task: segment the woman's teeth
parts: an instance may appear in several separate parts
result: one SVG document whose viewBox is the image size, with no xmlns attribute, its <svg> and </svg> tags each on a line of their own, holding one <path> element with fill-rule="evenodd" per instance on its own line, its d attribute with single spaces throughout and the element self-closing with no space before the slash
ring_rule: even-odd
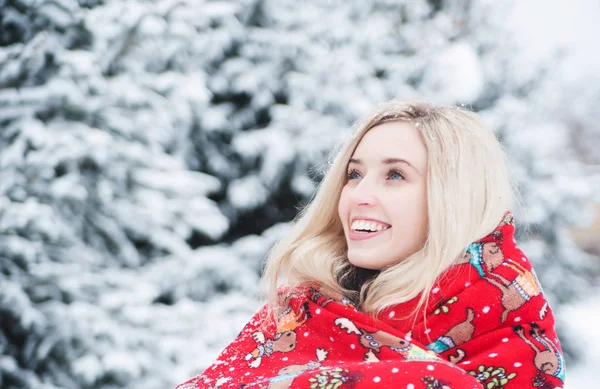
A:
<svg viewBox="0 0 600 389">
<path fill-rule="evenodd" d="M 389 229 L 391 227 L 376 222 L 357 220 L 352 223 L 351 227 L 352 231 L 365 233 L 381 231 Z"/>
</svg>

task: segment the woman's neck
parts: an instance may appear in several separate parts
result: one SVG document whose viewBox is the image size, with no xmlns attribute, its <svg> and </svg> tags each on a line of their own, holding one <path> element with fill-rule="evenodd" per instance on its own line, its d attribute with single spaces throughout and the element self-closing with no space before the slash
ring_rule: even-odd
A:
<svg viewBox="0 0 600 389">
<path fill-rule="evenodd" d="M 377 269 L 368 269 L 356 266 L 354 266 L 353 272 L 348 278 L 348 280 L 345 284 L 346 289 L 348 289 L 356 291 L 360 291 L 362 286 L 368 281 L 376 277 L 381 271 Z"/>
</svg>

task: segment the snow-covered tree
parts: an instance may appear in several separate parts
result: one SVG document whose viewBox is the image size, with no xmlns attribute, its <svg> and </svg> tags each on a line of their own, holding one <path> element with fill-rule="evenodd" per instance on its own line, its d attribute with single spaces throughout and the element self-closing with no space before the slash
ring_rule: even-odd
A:
<svg viewBox="0 0 600 389">
<path fill-rule="evenodd" d="M 586 221 L 586 203 L 593 195 L 576 149 L 564 146 L 571 142 L 572 118 L 596 112 L 592 104 L 569 108 L 559 96 L 549 101 L 547 93 L 557 87 L 549 75 L 561 58 L 531 67 L 503 22 L 511 7 L 505 3 L 385 0 L 317 1 L 268 0 L 210 1 L 172 0 L 79 0 L 0 0 L 0 385 L 4 388 L 49 388 L 168 387 L 200 371 L 237 332 L 258 306 L 256 295 L 262 259 L 319 182 L 328 153 L 349 133 L 351 123 L 376 103 L 395 97 L 418 97 L 446 103 L 465 104 L 480 112 L 504 141 L 523 200 L 523 208 L 515 210 L 524 250 L 531 257 L 555 309 L 585 291 L 586 283 L 598 275 L 597 260 L 571 243 L 567 227 Z M 563 337 L 568 340 L 568 328 L 560 327 Z M 587 129 L 593 123 L 581 121 L 577 124 Z"/>
</svg>

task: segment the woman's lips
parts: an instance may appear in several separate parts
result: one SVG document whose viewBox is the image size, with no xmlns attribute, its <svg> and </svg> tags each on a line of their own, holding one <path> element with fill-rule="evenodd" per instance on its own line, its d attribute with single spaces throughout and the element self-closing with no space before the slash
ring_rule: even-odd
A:
<svg viewBox="0 0 600 389">
<path fill-rule="evenodd" d="M 373 232 L 358 232 L 351 230 L 350 229 L 349 235 L 349 239 L 353 241 L 357 241 L 369 239 L 377 236 L 390 230 L 391 228 L 392 227 L 388 228 L 389 229 Z"/>
</svg>

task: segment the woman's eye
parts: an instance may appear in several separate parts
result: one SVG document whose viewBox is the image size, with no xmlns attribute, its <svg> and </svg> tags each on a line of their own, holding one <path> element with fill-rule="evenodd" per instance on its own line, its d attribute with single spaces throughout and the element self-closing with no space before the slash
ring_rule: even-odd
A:
<svg viewBox="0 0 600 389">
<path fill-rule="evenodd" d="M 396 170 L 390 170 L 389 175 L 391 178 L 396 177 L 400 179 L 404 179 L 404 177 L 402 173 Z"/>
<path fill-rule="evenodd" d="M 353 169 L 349 173 L 348 171 L 347 178 L 349 179 L 353 179 L 355 174 L 359 175 L 358 171 L 357 171 Z"/>
<path fill-rule="evenodd" d="M 403 180 L 404 176 L 400 171 L 392 169 L 388 173 L 388 178 L 389 176 L 392 180 L 396 180 L 398 179 Z M 350 179 L 354 179 L 359 178 L 356 176 L 360 176 L 360 173 L 356 170 L 354 169 L 347 173 L 347 178 Z"/>
</svg>

